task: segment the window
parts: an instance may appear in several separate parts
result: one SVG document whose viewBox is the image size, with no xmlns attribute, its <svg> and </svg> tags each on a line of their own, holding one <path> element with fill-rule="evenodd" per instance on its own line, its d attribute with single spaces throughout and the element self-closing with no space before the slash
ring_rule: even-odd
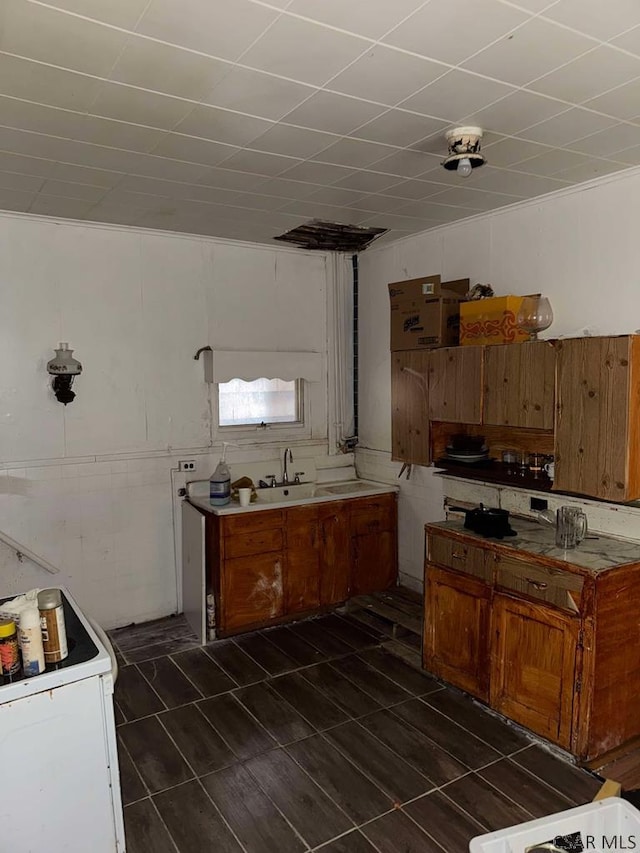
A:
<svg viewBox="0 0 640 853">
<path fill-rule="evenodd" d="M 302 381 L 288 381 L 262 378 L 252 381 L 236 379 L 218 384 L 218 405 L 219 417 L 218 422 L 221 427 L 238 427 L 265 424 L 299 424 L 302 419 Z"/>
</svg>

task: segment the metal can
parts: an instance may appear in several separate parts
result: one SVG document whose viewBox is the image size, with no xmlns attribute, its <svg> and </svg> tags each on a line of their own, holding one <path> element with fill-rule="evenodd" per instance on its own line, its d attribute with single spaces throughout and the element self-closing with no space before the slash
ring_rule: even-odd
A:
<svg viewBox="0 0 640 853">
<path fill-rule="evenodd" d="M 0 620 L 0 663 L 2 676 L 11 678 L 19 672 L 21 665 L 18 644 L 16 624 L 13 620 L 8 619 Z"/>
<path fill-rule="evenodd" d="M 47 664 L 59 662 L 68 656 L 67 640 L 61 592 L 58 588 L 41 590 L 38 594 L 38 608 L 40 612 L 40 620 L 45 660 Z"/>
</svg>

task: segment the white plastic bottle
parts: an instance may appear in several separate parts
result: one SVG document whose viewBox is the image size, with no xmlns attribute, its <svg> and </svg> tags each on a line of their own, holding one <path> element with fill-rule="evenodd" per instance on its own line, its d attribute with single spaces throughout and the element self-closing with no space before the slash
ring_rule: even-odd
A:
<svg viewBox="0 0 640 853">
<path fill-rule="evenodd" d="M 40 614 L 36 605 L 22 610 L 19 618 L 18 639 L 22 657 L 23 671 L 26 678 L 41 674 L 45 669 L 45 663 L 43 641 L 41 629 Z"/>
<path fill-rule="evenodd" d="M 223 451 L 222 456 L 215 470 L 211 476 L 209 482 L 210 486 L 209 490 L 210 500 L 210 504 L 214 506 L 224 506 L 230 502 L 231 490 L 230 486 L 231 482 L 230 471 L 226 463 L 226 449 L 228 443 L 223 442 Z"/>
</svg>

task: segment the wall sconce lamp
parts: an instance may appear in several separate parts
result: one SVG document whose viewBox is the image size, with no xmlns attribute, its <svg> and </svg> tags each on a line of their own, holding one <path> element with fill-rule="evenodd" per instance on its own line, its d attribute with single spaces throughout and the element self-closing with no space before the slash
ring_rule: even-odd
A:
<svg viewBox="0 0 640 853">
<path fill-rule="evenodd" d="M 53 390 L 57 399 L 65 405 L 73 401 L 75 394 L 71 389 L 74 378 L 82 372 L 82 366 L 80 362 L 73 357 L 73 350 L 69 349 L 68 343 L 61 342 L 58 349 L 55 350 L 56 356 L 47 363 L 47 372 L 53 376 L 52 385 Z"/>
<path fill-rule="evenodd" d="M 483 133 L 482 129 L 478 127 L 459 127 L 445 132 L 445 138 L 448 144 L 448 155 L 441 164 L 447 171 L 456 171 L 459 176 L 468 177 L 474 168 L 482 166 L 485 162 L 485 158 L 480 152 Z"/>
</svg>

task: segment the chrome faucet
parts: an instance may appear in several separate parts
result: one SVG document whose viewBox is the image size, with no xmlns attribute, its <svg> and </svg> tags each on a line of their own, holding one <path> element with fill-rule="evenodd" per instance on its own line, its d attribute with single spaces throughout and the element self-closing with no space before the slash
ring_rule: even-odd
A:
<svg viewBox="0 0 640 853">
<path fill-rule="evenodd" d="M 292 463 L 293 461 L 292 453 L 290 448 L 286 448 L 284 452 L 283 461 L 283 472 L 282 485 L 288 485 L 289 481 L 288 476 L 287 466 L 287 462 Z"/>
</svg>

